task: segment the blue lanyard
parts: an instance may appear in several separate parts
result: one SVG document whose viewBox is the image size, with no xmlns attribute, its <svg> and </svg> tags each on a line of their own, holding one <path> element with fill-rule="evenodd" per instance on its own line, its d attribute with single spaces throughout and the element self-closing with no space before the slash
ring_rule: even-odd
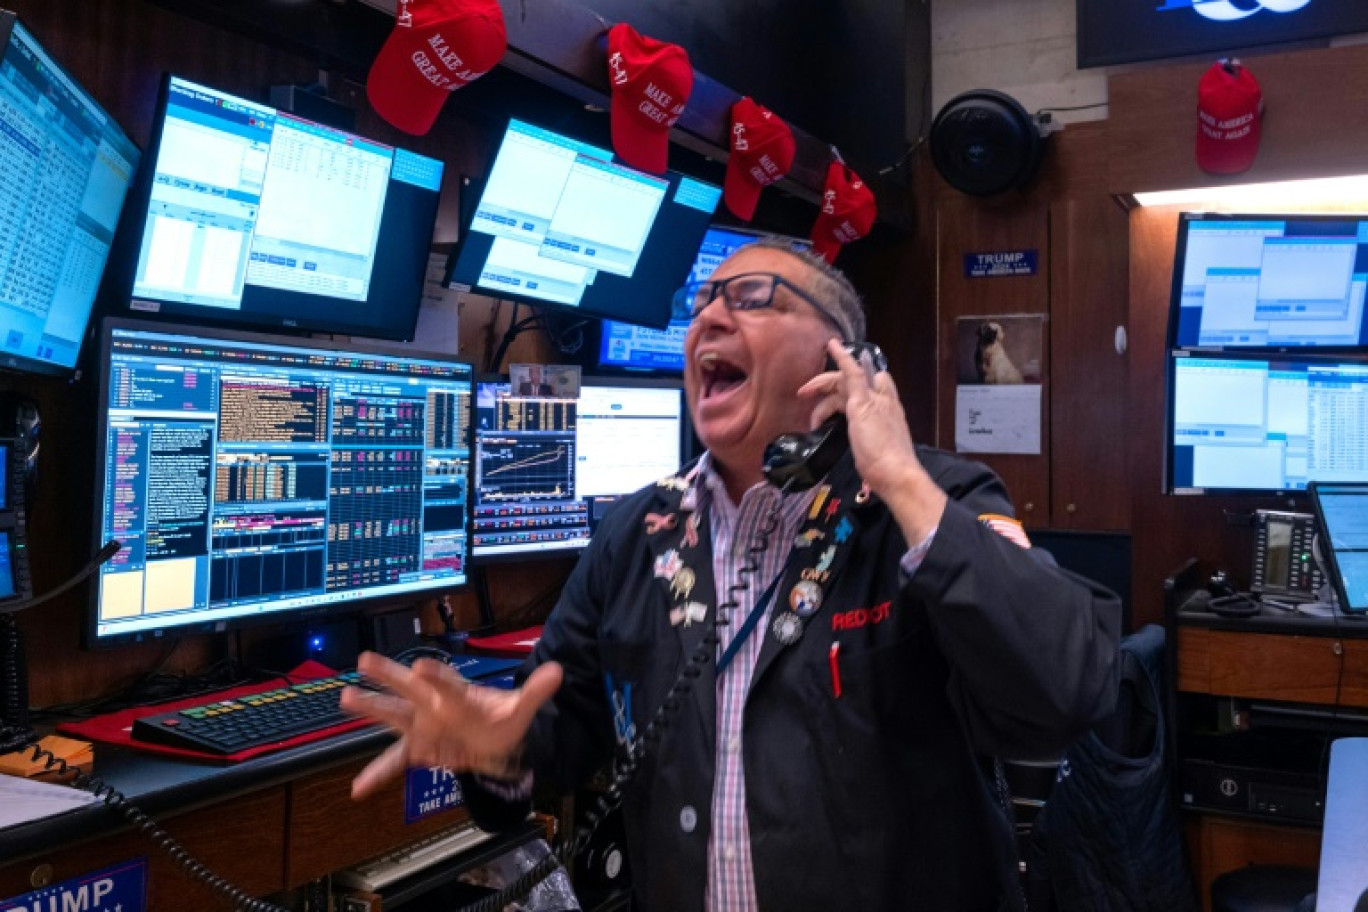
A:
<svg viewBox="0 0 1368 912">
<path fill-rule="evenodd" d="M 793 557 L 793 551 L 759 599 L 718 661 L 716 672 L 718 678 L 722 675 L 746 640 L 754 631 L 764 613 Z"/>
</svg>

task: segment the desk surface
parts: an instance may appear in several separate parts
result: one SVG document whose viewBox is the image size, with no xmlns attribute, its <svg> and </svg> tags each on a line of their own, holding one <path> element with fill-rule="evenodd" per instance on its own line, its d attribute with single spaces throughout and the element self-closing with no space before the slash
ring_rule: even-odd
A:
<svg viewBox="0 0 1368 912">
<path fill-rule="evenodd" d="M 153 816 L 169 811 L 181 812 L 326 769 L 378 751 L 391 741 L 391 736 L 378 726 L 355 730 L 290 749 L 269 753 L 234 764 L 189 761 L 112 745 L 96 744 L 93 775 L 123 794 L 141 810 Z M 128 826 L 129 822 L 118 810 L 104 804 L 89 804 L 59 814 L 0 830 L 0 859 L 17 860 L 61 845 L 105 835 Z"/>
</svg>

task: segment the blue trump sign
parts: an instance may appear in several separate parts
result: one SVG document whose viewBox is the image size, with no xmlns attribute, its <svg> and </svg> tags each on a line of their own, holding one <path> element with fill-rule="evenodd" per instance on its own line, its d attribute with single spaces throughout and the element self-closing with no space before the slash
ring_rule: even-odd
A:
<svg viewBox="0 0 1368 912">
<path fill-rule="evenodd" d="M 10 899 L 0 900 L 0 912 L 144 912 L 146 905 L 146 859 L 140 858 L 56 884 Z"/>
<path fill-rule="evenodd" d="M 464 804 L 464 797 L 457 776 L 449 770 L 441 767 L 411 768 L 407 772 L 405 788 L 405 823 L 410 824 L 441 811 Z"/>
<path fill-rule="evenodd" d="M 1232 50 L 1322 38 L 1368 31 L 1368 4 L 1360 0 L 1077 0 L 1078 38 L 1077 51 L 1079 68 L 1208 53 L 1226 54 Z"/>
<path fill-rule="evenodd" d="M 1038 271 L 1038 251 L 1034 249 L 1026 250 L 979 253 L 968 253 L 964 255 L 965 278 L 982 278 L 1035 275 Z"/>
</svg>

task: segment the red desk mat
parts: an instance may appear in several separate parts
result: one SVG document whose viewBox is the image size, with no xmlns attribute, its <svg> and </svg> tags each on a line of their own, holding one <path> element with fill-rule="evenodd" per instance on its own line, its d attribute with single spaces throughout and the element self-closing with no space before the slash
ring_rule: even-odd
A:
<svg viewBox="0 0 1368 912">
<path fill-rule="evenodd" d="M 468 637 L 466 648 L 487 655 L 519 658 L 530 654 L 540 638 L 544 627 L 539 625 L 507 633 L 485 637 Z"/>
<path fill-rule="evenodd" d="M 240 697 L 334 675 L 335 671 L 320 663 L 308 660 L 280 678 L 152 706 L 135 707 L 77 722 L 62 723 L 57 727 L 60 732 L 95 741 L 120 745 L 148 752 L 177 757 L 225 762 L 237 762 L 265 753 L 305 744 L 372 724 L 366 719 L 351 720 L 323 729 L 226 755 L 136 740 L 130 736 L 134 720 L 143 717 L 173 711 L 214 701 Z"/>
</svg>

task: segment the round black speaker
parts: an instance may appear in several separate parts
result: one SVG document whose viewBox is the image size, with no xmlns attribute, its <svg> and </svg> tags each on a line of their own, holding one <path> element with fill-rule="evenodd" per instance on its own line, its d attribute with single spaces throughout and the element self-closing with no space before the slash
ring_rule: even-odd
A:
<svg viewBox="0 0 1368 912">
<path fill-rule="evenodd" d="M 934 166 L 948 184 L 964 193 L 977 196 L 989 196 L 1025 186 L 1035 174 L 1043 157 L 1044 141 L 1036 122 L 1016 100 L 1001 92 L 984 89 L 963 93 L 950 100 L 938 113 L 932 125 L 929 139 Z"/>
</svg>

